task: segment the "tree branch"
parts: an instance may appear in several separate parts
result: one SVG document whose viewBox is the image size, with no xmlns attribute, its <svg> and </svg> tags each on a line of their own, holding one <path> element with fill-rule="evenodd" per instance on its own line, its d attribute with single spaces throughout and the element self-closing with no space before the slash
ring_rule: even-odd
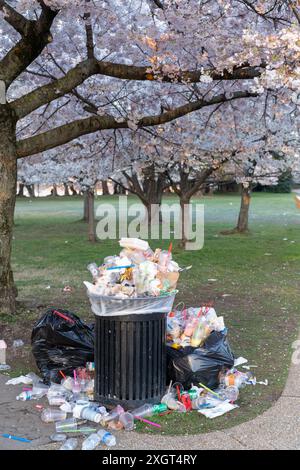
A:
<svg viewBox="0 0 300 470">
<path fill-rule="evenodd" d="M 182 196 L 188 200 L 198 191 L 199 191 L 201 187 L 203 184 L 207 179 L 214 171 L 214 167 L 212 166 L 209 167 L 201 172 L 200 176 L 197 178 L 195 183 L 190 190 L 189 190 Z"/>
<path fill-rule="evenodd" d="M 298 9 L 296 4 L 295 4 L 290 0 L 288 0 L 288 4 L 294 15 L 297 20 L 297 21 L 300 26 L 300 13 Z"/>
<path fill-rule="evenodd" d="M 32 22 L 26 18 L 9 5 L 8 5 L 6 1 L 2 0 L 0 0 L 0 11 L 4 12 L 4 17 L 5 21 L 11 25 L 21 36 L 25 36 Z"/>
<path fill-rule="evenodd" d="M 114 117 L 107 115 L 103 116 L 92 116 L 88 118 L 80 119 L 45 132 L 38 135 L 21 140 L 17 144 L 17 150 L 18 158 L 28 156 L 48 150 L 67 143 L 76 138 L 102 130 L 107 129 L 115 129 L 128 128 L 128 121 L 117 122 Z M 202 108 L 223 102 L 223 103 L 242 98 L 256 97 L 258 94 L 243 91 L 233 93 L 229 99 L 224 94 L 216 96 L 208 101 L 204 100 L 200 100 L 183 105 L 171 110 L 158 115 L 144 117 L 137 122 L 137 127 L 145 127 L 154 126 L 166 123 Z"/>
<path fill-rule="evenodd" d="M 93 29 L 91 21 L 91 16 L 90 12 L 86 12 L 83 18 L 85 22 L 86 39 L 87 55 L 88 58 L 93 58 L 94 56 L 94 48 L 93 33 Z M 91 0 L 85 0 L 86 3 L 89 4 Z"/>
<path fill-rule="evenodd" d="M 130 188 L 126 187 L 121 183 L 111 177 L 108 178 L 108 179 L 117 185 L 123 188 L 125 191 L 132 192 L 132 190 Z"/>
<path fill-rule="evenodd" d="M 28 94 L 14 101 L 11 105 L 14 109 L 18 118 L 21 119 L 43 105 L 60 97 L 70 92 L 90 77 L 97 74 L 123 79 L 140 81 L 147 80 L 154 81 L 160 78 L 149 71 L 149 67 L 140 66 L 132 66 L 110 62 L 99 61 L 93 57 L 80 63 L 60 78 L 55 81 L 40 87 Z M 209 74 L 213 80 L 222 80 L 251 79 L 257 77 L 261 74 L 258 67 L 252 67 L 245 65 L 237 67 L 231 72 L 225 70 L 221 73 L 214 70 L 208 70 L 204 73 Z M 179 71 L 177 79 L 179 83 L 194 82 L 198 82 L 203 74 L 203 71 Z M 172 82 L 172 79 L 166 75 L 162 77 L 162 82 Z M 263 63 L 260 67 L 264 67 Z"/>
<path fill-rule="evenodd" d="M 152 1 L 155 5 L 156 7 L 163 10 L 164 8 L 163 3 L 159 0 L 149 0 Z"/>
<path fill-rule="evenodd" d="M 52 10 L 43 3 L 43 1 L 39 1 L 42 7 L 41 15 L 37 21 L 29 21 L 13 9 L 10 15 L 4 17 L 6 21 L 13 25 L 17 31 L 21 34 L 22 38 L 6 55 L 0 62 L 0 80 L 4 81 L 7 89 L 11 84 L 40 54 L 46 45 L 52 41 L 52 37 L 50 31 L 51 26 L 58 12 Z M 6 7 L 6 2 L 2 2 L 4 10 Z"/>
</svg>

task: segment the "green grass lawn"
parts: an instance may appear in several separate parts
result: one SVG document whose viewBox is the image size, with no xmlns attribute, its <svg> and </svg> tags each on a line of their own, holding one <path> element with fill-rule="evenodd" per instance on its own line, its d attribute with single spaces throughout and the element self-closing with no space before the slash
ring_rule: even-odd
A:
<svg viewBox="0 0 300 470">
<path fill-rule="evenodd" d="M 236 195 L 205 197 L 194 201 L 205 205 L 205 247 L 199 251 L 184 252 L 174 246 L 173 257 L 182 265 L 193 264 L 193 269 L 181 275 L 179 286 L 178 302 L 183 301 L 188 306 L 197 306 L 212 300 L 218 314 L 224 316 L 231 346 L 237 356 L 241 355 L 249 359 L 249 363 L 258 365 L 255 371 L 258 380 L 268 379 L 269 386 L 259 385 L 242 389 L 238 403 L 240 407 L 224 416 L 209 420 L 195 412 L 184 415 L 174 413 L 160 419 L 162 431 L 139 424 L 138 431 L 171 434 L 200 433 L 232 426 L 254 417 L 272 405 L 282 392 L 286 379 L 292 351 L 292 343 L 297 337 L 299 325 L 300 225 L 300 211 L 296 209 L 292 194 L 254 194 L 251 207 L 249 235 L 220 235 L 221 230 L 232 228 L 237 218 L 240 200 Z M 19 299 L 26 302 L 16 317 L 2 317 L 0 336 L 13 339 L 23 338 L 26 346 L 13 356 L 13 375 L 32 369 L 34 363 L 30 354 L 30 334 L 34 321 L 47 306 L 53 305 L 72 310 L 88 321 L 93 321 L 82 280 L 91 280 L 85 266 L 92 261 L 101 262 L 104 256 L 119 252 L 118 241 L 105 241 L 92 245 L 87 240 L 87 226 L 82 221 L 83 201 L 80 197 L 70 198 L 43 198 L 35 200 L 23 199 L 17 202 L 15 222 L 13 253 L 13 266 L 19 291 Z M 103 201 L 116 204 L 115 197 L 99 197 L 97 203 Z M 152 242 L 152 246 L 168 247 L 169 240 Z M 67 285 L 73 286 L 73 293 L 63 293 L 62 288 Z M 166 202 L 175 202 L 175 198 L 169 197 Z"/>
</svg>

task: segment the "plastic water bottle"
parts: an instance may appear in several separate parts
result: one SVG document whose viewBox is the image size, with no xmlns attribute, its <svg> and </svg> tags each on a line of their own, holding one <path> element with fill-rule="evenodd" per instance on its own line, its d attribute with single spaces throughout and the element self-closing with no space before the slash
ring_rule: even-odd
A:
<svg viewBox="0 0 300 470">
<path fill-rule="evenodd" d="M 93 433 L 84 440 L 82 444 L 82 450 L 93 450 L 99 445 L 101 441 L 101 437 L 96 433 Z"/>
<path fill-rule="evenodd" d="M 191 343 L 190 343 L 192 347 L 197 347 L 200 345 L 204 338 L 204 326 L 200 319 L 199 319 L 198 323 L 195 329 L 194 330 L 191 340 Z"/>
<path fill-rule="evenodd" d="M 74 450 L 76 449 L 78 444 L 78 440 L 75 438 L 70 438 L 69 440 L 68 438 L 60 448 L 59 450 Z"/>
<path fill-rule="evenodd" d="M 195 329 L 197 325 L 199 320 L 197 317 L 192 317 L 194 318 L 189 319 L 186 325 L 184 332 L 184 336 L 190 337 L 192 336 Z"/>
<path fill-rule="evenodd" d="M 17 400 L 25 401 L 30 400 L 34 398 L 34 396 L 32 392 L 33 391 L 25 391 L 23 392 L 16 397 L 16 401 Z"/>
<path fill-rule="evenodd" d="M 192 400 L 192 409 L 197 410 L 204 406 L 207 402 L 206 398 L 204 396 L 200 396 Z"/>
<path fill-rule="evenodd" d="M 116 444 L 116 438 L 111 433 L 101 429 L 97 433 L 100 438 L 102 443 L 103 443 L 109 447 L 115 446 Z"/>
</svg>

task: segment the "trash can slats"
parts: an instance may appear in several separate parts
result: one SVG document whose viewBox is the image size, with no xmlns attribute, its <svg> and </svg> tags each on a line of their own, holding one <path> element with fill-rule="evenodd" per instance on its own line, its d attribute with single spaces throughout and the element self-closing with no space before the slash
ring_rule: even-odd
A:
<svg viewBox="0 0 300 470">
<path fill-rule="evenodd" d="M 110 316 L 96 316 L 95 367 L 95 399 L 104 404 L 113 406 L 119 404 L 129 407 L 134 407 L 144 403 L 158 403 L 165 391 L 166 383 L 166 372 L 165 349 L 166 313 L 153 313 L 151 314 L 141 314 Z"/>
</svg>

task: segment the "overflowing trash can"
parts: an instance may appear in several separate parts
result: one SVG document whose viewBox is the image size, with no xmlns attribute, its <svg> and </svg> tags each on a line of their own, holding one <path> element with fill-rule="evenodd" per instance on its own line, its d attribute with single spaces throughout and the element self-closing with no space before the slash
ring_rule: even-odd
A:
<svg viewBox="0 0 300 470">
<path fill-rule="evenodd" d="M 153 298 L 120 299 L 89 294 L 92 308 L 95 315 L 95 400 L 109 406 L 120 404 L 126 408 L 136 407 L 144 403 L 159 403 L 165 391 L 166 385 L 166 317 L 173 304 L 175 295 Z"/>
</svg>

